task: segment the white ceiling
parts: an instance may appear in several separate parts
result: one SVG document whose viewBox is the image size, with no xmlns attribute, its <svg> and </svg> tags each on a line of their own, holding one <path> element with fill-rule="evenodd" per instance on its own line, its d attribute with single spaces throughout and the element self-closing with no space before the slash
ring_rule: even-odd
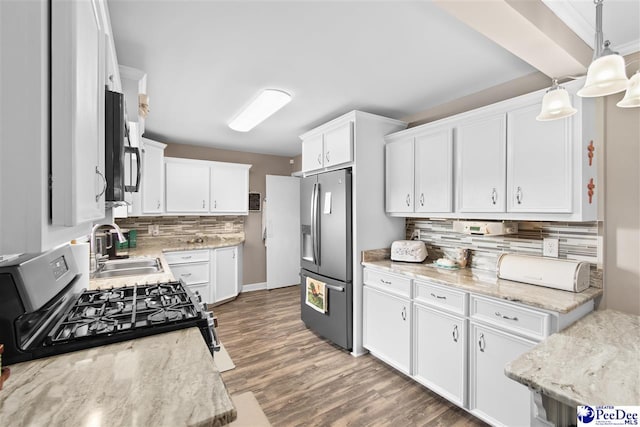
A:
<svg viewBox="0 0 640 427">
<path fill-rule="evenodd" d="M 242 151 L 292 156 L 301 153 L 299 135 L 352 109 L 357 109 L 398 119 L 534 72 L 532 67 L 427 1 L 300 1 L 108 0 L 117 54 L 119 63 L 145 71 L 148 75 L 147 90 L 150 100 L 150 112 L 146 122 L 146 135 L 164 142 L 195 144 Z M 246 102 L 265 87 L 281 89 L 293 94 L 293 101 L 250 132 L 239 134 L 226 125 Z M 607 20 L 609 1 L 605 5 L 605 36 L 609 36 Z"/>
</svg>

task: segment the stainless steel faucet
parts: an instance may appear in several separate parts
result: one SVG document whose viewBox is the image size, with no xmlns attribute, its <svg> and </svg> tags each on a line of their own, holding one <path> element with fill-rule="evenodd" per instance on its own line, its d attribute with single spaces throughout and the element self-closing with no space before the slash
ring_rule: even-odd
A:
<svg viewBox="0 0 640 427">
<path fill-rule="evenodd" d="M 110 227 L 116 231 L 118 241 L 122 243 L 126 240 L 118 225 L 114 223 L 108 224 L 95 224 L 91 230 L 90 239 L 90 253 L 95 260 L 97 267 L 96 242 L 96 234 L 97 230 L 103 227 Z M 95 270 L 95 267 L 90 270 Z"/>
</svg>

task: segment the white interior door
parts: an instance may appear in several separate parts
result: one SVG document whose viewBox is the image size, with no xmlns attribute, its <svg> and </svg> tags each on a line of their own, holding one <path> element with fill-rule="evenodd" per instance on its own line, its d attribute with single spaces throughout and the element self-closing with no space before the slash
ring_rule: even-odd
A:
<svg viewBox="0 0 640 427">
<path fill-rule="evenodd" d="M 272 289 L 291 285 L 299 284 L 300 258 L 300 180 L 296 177 L 266 175 L 266 242 L 267 288 Z"/>
</svg>

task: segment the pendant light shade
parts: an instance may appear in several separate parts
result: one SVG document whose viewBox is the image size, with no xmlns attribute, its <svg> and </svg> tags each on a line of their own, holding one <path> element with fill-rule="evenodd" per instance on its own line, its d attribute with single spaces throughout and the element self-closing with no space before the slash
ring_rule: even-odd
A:
<svg viewBox="0 0 640 427">
<path fill-rule="evenodd" d="M 589 67 L 587 72 L 587 76 L 584 87 L 576 93 L 582 97 L 594 97 L 605 96 L 623 91 L 627 88 L 628 80 L 626 76 L 624 59 L 619 54 L 609 54 L 611 55 L 602 56 L 593 61 Z"/>
<path fill-rule="evenodd" d="M 627 90 L 623 99 L 616 104 L 618 107 L 627 108 L 640 107 L 640 70 L 634 74 L 629 81 L 628 85 Z"/>
<path fill-rule="evenodd" d="M 535 119 L 539 121 L 546 121 L 559 119 L 571 116 L 577 112 L 577 109 L 573 108 L 569 94 L 565 88 L 559 85 L 556 79 L 554 79 L 552 86 L 545 94 L 542 101 L 541 113 Z"/>
</svg>

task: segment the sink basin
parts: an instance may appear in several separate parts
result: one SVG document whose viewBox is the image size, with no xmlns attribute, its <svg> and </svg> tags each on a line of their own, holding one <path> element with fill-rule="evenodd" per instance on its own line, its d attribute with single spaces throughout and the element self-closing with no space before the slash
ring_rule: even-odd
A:
<svg viewBox="0 0 640 427">
<path fill-rule="evenodd" d="M 92 278 L 103 278 L 151 274 L 163 272 L 159 258 L 137 257 L 139 258 L 133 258 L 107 261 L 99 267 L 99 269 L 93 274 Z"/>
</svg>

